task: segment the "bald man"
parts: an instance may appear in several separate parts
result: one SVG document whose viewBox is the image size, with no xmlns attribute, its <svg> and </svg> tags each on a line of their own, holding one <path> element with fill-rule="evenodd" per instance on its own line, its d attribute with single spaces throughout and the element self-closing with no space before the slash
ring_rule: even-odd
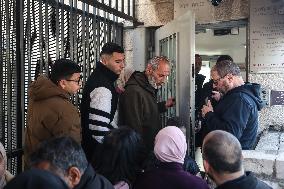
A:
<svg viewBox="0 0 284 189">
<path fill-rule="evenodd" d="M 224 131 L 216 130 L 209 133 L 205 138 L 203 142 L 202 149 L 202 153 L 204 169 L 207 174 L 217 185 L 216 189 L 230 189 L 234 188 L 238 189 L 273 189 L 263 182 L 258 179 L 250 172 L 245 172 L 243 166 L 243 162 L 242 149 L 240 143 L 236 137 L 229 133 Z"/>
</svg>

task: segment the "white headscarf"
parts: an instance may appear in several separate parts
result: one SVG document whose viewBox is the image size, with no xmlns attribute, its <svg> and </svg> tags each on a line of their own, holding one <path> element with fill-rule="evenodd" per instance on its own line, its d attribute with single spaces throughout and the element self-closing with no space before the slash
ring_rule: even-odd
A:
<svg viewBox="0 0 284 189">
<path fill-rule="evenodd" d="M 183 133 L 178 127 L 172 126 L 168 126 L 159 131 L 159 132 L 156 136 L 155 140 L 155 144 L 154 151 L 155 155 L 160 161 L 165 162 L 175 162 L 183 164 L 186 153 L 187 147 L 185 135 Z"/>
</svg>

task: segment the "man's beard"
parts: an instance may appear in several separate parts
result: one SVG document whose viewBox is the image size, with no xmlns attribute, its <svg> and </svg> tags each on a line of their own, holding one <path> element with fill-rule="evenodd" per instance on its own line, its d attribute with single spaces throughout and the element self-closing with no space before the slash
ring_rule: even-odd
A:
<svg viewBox="0 0 284 189">
<path fill-rule="evenodd" d="M 151 86 L 156 89 L 160 89 L 161 87 L 162 86 L 158 86 L 155 81 L 155 79 L 151 76 L 147 76 L 148 78 L 148 80 Z"/>
</svg>

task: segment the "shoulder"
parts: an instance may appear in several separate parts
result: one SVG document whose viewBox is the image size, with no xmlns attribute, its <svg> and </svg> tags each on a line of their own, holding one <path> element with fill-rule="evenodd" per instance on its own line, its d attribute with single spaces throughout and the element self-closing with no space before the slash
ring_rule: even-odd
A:
<svg viewBox="0 0 284 189">
<path fill-rule="evenodd" d="M 259 179 L 257 179 L 257 184 L 256 188 L 259 189 L 272 189 L 272 187 L 267 184 Z"/>
</svg>

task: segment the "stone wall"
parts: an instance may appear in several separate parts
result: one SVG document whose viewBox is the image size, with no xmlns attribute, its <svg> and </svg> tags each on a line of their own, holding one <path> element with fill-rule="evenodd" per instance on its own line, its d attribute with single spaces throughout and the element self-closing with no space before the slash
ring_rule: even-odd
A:
<svg viewBox="0 0 284 189">
<path fill-rule="evenodd" d="M 138 20 L 139 21 L 144 23 L 144 27 L 155 26 L 159 26 L 164 25 L 174 19 L 174 0 L 136 0 L 136 16 Z"/>
<path fill-rule="evenodd" d="M 284 133 L 275 131 L 269 132 L 264 133 L 257 145 L 255 150 L 247 150 L 243 151 L 244 161 L 244 165 L 245 169 L 254 172 L 257 176 L 259 178 L 265 181 L 269 184 L 275 189 L 284 189 Z"/>
</svg>

